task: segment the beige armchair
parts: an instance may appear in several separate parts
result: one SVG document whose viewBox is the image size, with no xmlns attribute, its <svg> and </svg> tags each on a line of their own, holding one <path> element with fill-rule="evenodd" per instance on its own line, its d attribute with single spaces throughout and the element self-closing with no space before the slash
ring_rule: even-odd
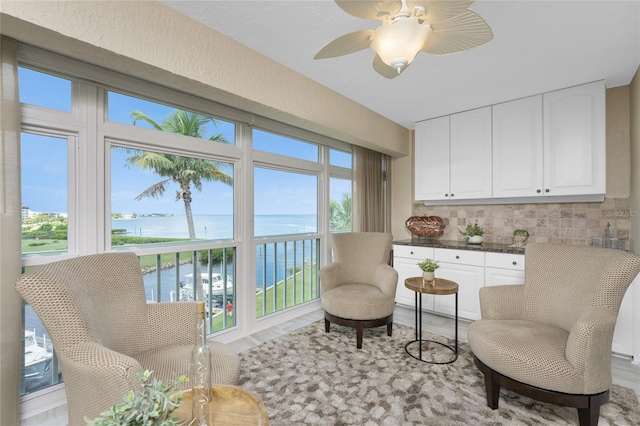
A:
<svg viewBox="0 0 640 426">
<path fill-rule="evenodd" d="M 126 393 L 139 387 L 136 373 L 146 369 L 154 371 L 154 376 L 168 383 L 180 375 L 189 375 L 190 354 L 195 342 L 195 302 L 146 303 L 141 269 L 136 253 L 123 253 L 109 253 L 80 257 L 43 265 L 23 275 L 16 284 L 16 289 L 39 316 L 51 338 L 62 370 L 66 392 L 70 425 L 84 425 L 84 415 L 92 418 L 122 399 Z M 239 377 L 239 356 L 223 343 L 209 342 L 214 358 L 214 383 L 237 384 Z"/>
<path fill-rule="evenodd" d="M 325 314 L 325 331 L 329 332 L 331 323 L 356 328 L 357 349 L 362 349 L 363 329 L 387 325 L 387 335 L 392 336 L 393 313 L 398 274 L 388 263 L 390 258 L 392 235 L 385 233 L 364 232 L 356 233 L 336 233 L 331 235 L 334 258 L 335 262 L 320 269 L 321 291 L 321 301 Z"/>
<path fill-rule="evenodd" d="M 618 310 L 626 290 L 640 270 L 640 256 L 617 250 L 571 245 L 529 243 L 525 251 L 525 285 L 483 287 L 480 292 L 482 319 L 469 324 L 468 339 L 477 366 L 484 373 L 488 407 L 498 409 L 499 392 L 502 387 L 544 402 L 578 408 L 580 425 L 597 425 L 601 405 L 608 402 L 611 383 L 611 348 Z"/>
</svg>

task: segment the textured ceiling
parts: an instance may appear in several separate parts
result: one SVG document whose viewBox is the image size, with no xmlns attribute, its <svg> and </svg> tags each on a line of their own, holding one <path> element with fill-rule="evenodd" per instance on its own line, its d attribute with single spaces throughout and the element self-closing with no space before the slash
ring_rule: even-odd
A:
<svg viewBox="0 0 640 426">
<path fill-rule="evenodd" d="M 198 1 L 162 1 L 167 5 L 262 54 L 410 129 L 418 121 L 601 79 L 605 79 L 608 88 L 629 84 L 640 64 L 640 0 L 614 1 L 505 1 L 478 0 L 470 8 L 484 18 L 493 30 L 495 40 L 471 51 L 442 56 L 420 53 L 404 73 L 393 80 L 384 79 L 371 68 L 374 52 L 368 49 L 351 55 L 331 59 L 313 60 L 314 54 L 331 40 L 352 31 L 377 28 L 378 21 L 368 21 L 347 15 L 331 0 L 230 0 Z"/>
</svg>

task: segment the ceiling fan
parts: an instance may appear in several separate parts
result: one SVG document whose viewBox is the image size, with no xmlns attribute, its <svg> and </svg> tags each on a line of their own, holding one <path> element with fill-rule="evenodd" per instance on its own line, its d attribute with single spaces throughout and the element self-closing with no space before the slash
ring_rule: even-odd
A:
<svg viewBox="0 0 640 426">
<path fill-rule="evenodd" d="M 390 79 L 394 78 L 403 72 L 413 60 L 419 51 L 435 54 L 449 54 L 469 50 L 493 40 L 493 34 L 487 23 L 475 12 L 468 8 L 475 0 L 386 0 L 380 1 L 370 0 L 335 0 L 338 6 L 349 14 L 359 18 L 382 21 L 381 25 L 374 30 L 360 30 L 341 36 L 327 44 L 315 55 L 314 59 L 332 58 L 353 53 L 368 48 L 373 49 L 376 53 L 373 63 L 374 70 L 383 76 Z"/>
</svg>

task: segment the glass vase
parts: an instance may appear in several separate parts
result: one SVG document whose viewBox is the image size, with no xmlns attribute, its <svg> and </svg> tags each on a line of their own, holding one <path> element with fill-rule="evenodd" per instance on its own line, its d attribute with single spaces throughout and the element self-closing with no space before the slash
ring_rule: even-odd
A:
<svg viewBox="0 0 640 426">
<path fill-rule="evenodd" d="M 191 362 L 190 382 L 192 389 L 192 414 L 193 420 L 192 425 L 201 426 L 207 425 L 210 417 L 210 404 L 212 392 L 212 359 L 211 352 L 206 340 L 206 332 L 205 309 L 203 301 L 196 301 L 196 340 L 194 348 L 192 351 Z"/>
</svg>

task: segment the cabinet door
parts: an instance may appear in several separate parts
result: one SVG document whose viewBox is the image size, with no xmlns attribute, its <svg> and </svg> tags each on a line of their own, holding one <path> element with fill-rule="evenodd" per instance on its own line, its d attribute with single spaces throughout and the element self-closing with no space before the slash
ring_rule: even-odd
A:
<svg viewBox="0 0 640 426">
<path fill-rule="evenodd" d="M 450 140 L 450 186 L 451 190 L 450 199 L 456 200 L 486 198 L 492 198 L 492 154 L 491 107 L 486 107 L 457 114 L 451 115 L 450 120 L 451 129 Z"/>
<path fill-rule="evenodd" d="M 604 81 L 589 84 L 556 91 L 543 95 L 544 123 L 544 167 L 545 195 L 565 195 L 604 194 L 606 188 L 605 165 L 606 161 L 605 152 L 605 92 Z"/>
<path fill-rule="evenodd" d="M 446 200 L 450 199 L 449 178 L 450 174 L 449 165 L 450 160 L 449 143 L 449 116 L 434 119 L 416 123 L 415 134 L 414 190 L 415 200 Z"/>
<path fill-rule="evenodd" d="M 394 267 L 398 273 L 398 283 L 396 291 L 396 302 L 406 306 L 415 307 L 415 292 L 406 288 L 404 284 L 406 279 L 412 277 L 418 277 L 422 276 L 422 272 L 417 265 L 419 260 L 408 258 L 398 257 L 394 257 Z M 433 302 L 434 296 L 430 295 L 424 294 L 422 300 L 423 310 L 433 310 Z"/>
<path fill-rule="evenodd" d="M 525 275 L 523 270 L 508 269 L 494 268 L 485 268 L 485 286 L 509 285 L 516 284 L 523 284 Z"/>
<path fill-rule="evenodd" d="M 492 106 L 493 134 L 493 198 L 512 197 L 526 197 L 543 195 L 543 140 L 542 95 L 538 95 Z"/>
<path fill-rule="evenodd" d="M 457 283 L 459 287 L 458 296 L 458 303 L 459 307 L 458 312 L 459 318 L 471 320 L 475 320 L 480 319 L 479 290 L 484 284 L 484 267 L 478 266 L 461 265 L 445 263 L 440 263 L 440 268 L 437 268 L 436 277 L 448 279 Z M 455 316 L 455 299 L 454 295 L 439 296 L 434 296 L 434 307 L 436 312 L 452 316 Z"/>
</svg>

